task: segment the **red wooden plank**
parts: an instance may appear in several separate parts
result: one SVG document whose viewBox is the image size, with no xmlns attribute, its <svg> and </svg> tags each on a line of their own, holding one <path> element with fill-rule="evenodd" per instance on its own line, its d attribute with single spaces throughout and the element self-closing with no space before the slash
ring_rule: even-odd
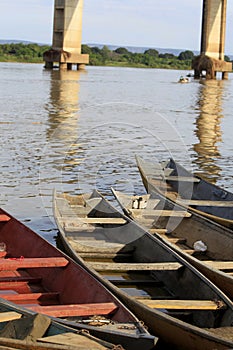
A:
<svg viewBox="0 0 233 350">
<path fill-rule="evenodd" d="M 10 220 L 11 218 L 5 214 L 0 214 L 0 222 L 6 222 Z"/>
<path fill-rule="evenodd" d="M 0 293 L 0 297 L 6 299 L 6 300 L 15 302 L 18 301 L 33 301 L 40 300 L 40 301 L 57 298 L 59 295 L 60 294 L 56 292 L 38 293 L 26 293 L 20 294 L 14 293 L 10 293 L 10 291 L 7 291 L 7 293 Z M 14 292 L 13 290 L 12 292 Z"/>
<path fill-rule="evenodd" d="M 67 265 L 69 263 L 67 259 L 63 257 L 49 257 L 47 258 L 20 258 L 4 259 L 0 259 L 0 271 L 7 270 L 15 270 L 21 268 L 29 268 L 50 267 L 63 267 Z"/>
<path fill-rule="evenodd" d="M 117 309 L 117 307 L 115 303 L 110 302 L 108 303 L 102 303 L 82 304 L 60 305 L 41 306 L 39 305 L 26 305 L 24 306 L 33 311 L 48 315 L 48 316 L 59 317 L 85 316 L 98 315 L 107 315 L 113 312 Z"/>
<path fill-rule="evenodd" d="M 4 282 L 0 283 L 0 290 L 4 291 L 5 290 L 13 290 L 19 293 L 29 293 L 31 292 L 30 287 L 29 287 L 27 282 L 9 282 L 5 283 Z"/>
<path fill-rule="evenodd" d="M 25 282 L 33 284 L 36 284 L 41 283 L 42 279 L 42 277 L 23 276 L 22 276 L 8 276 L 4 277 L 0 277 L 0 286 L 3 283 L 8 284 L 6 283 L 15 282 Z"/>
</svg>

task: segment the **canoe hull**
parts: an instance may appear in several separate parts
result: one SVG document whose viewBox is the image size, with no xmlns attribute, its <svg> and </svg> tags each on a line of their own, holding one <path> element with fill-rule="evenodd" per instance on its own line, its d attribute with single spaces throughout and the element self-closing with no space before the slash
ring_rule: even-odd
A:
<svg viewBox="0 0 233 350">
<path fill-rule="evenodd" d="M 93 268 L 91 264 L 84 260 L 77 249 L 77 245 L 75 245 L 75 249 L 67 238 L 63 227 L 59 222 L 58 214 L 56 212 L 56 203 L 54 206 L 54 214 L 59 230 L 60 237 L 66 252 L 74 259 L 81 264 L 91 273 L 104 284 L 137 315 L 137 317 L 141 320 L 148 326 L 150 331 L 166 344 L 172 345 L 172 349 L 191 349 L 195 350 L 200 349 L 226 349 L 233 346 L 233 343 L 227 339 L 221 339 L 213 333 L 215 331 L 210 331 L 197 327 L 173 317 L 156 309 L 151 309 L 122 290 L 109 281 Z M 157 240 L 146 232 L 130 221 L 129 221 L 127 225 L 132 225 L 132 231 L 134 228 L 134 234 L 137 235 L 137 230 L 141 231 L 141 237 L 139 237 L 137 243 L 140 248 L 140 253 L 144 252 L 144 261 L 153 261 L 153 250 L 151 247 L 151 252 L 148 252 L 148 246 L 152 247 L 154 244 L 158 244 Z M 229 310 L 229 315 L 226 315 L 226 325 L 229 320 L 227 317 L 231 315 L 232 311 Z M 135 247 L 136 241 L 127 244 Z M 212 286 L 211 282 L 207 282 L 208 286 Z M 229 303 L 231 309 L 232 307 L 230 300 Z M 164 245 L 161 241 L 159 244 Z M 125 216 L 125 220 L 129 220 Z M 173 252 L 173 256 L 177 255 Z M 201 279 L 205 279 L 202 275 Z M 79 245 L 82 244 L 80 240 Z"/>
</svg>

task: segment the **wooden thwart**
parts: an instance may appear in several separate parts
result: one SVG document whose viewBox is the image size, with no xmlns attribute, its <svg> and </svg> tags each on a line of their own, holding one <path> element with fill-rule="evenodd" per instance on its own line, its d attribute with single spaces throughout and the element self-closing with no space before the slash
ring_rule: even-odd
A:
<svg viewBox="0 0 233 350">
<path fill-rule="evenodd" d="M 140 299 L 140 302 L 144 304 L 149 307 L 159 309 L 171 309 L 178 310 L 182 309 L 187 310 L 217 310 L 217 309 L 225 307 L 225 306 L 226 305 L 221 302 L 216 302 L 209 300 L 158 300 L 144 299 Z"/>
<path fill-rule="evenodd" d="M 223 270 L 233 270 L 233 261 L 204 261 L 208 266 L 218 269 Z"/>
<path fill-rule="evenodd" d="M 19 268 L 29 268 L 50 267 L 62 267 L 66 266 L 69 262 L 66 258 L 62 257 L 49 257 L 47 258 L 34 258 L 4 259 L 0 259 L 0 271 L 9 270 L 15 270 Z"/>
<path fill-rule="evenodd" d="M 55 292 L 50 292 L 46 293 L 31 293 L 15 294 L 11 293 L 13 294 L 5 293 L 7 294 L 2 293 L 1 292 L 0 297 L 12 302 L 21 301 L 26 301 L 24 300 L 31 301 L 42 300 L 53 299 L 58 297 L 59 293 Z"/>
<path fill-rule="evenodd" d="M 181 182 L 179 181 L 183 182 L 187 182 L 198 183 L 200 182 L 200 179 L 194 177 L 178 176 L 163 176 L 162 174 L 157 176 L 152 176 L 152 178 L 158 180 L 170 181 Z"/>
<path fill-rule="evenodd" d="M 174 262 L 170 262 L 150 263 L 137 263 L 133 264 L 125 263 L 110 263 L 94 262 L 90 262 L 91 266 L 98 271 L 122 271 L 120 272 L 127 271 L 142 271 L 146 270 L 150 271 L 157 270 L 175 270 L 179 269 L 182 265 L 180 263 Z"/>
<path fill-rule="evenodd" d="M 49 315 L 47 316 L 62 317 L 80 316 L 103 315 L 107 315 L 113 312 L 118 308 L 116 304 L 112 302 L 108 302 L 110 303 L 101 303 L 83 304 L 79 304 L 57 305 L 44 306 L 36 305 L 27 305 L 26 307 L 31 310 L 39 313 Z"/>
<path fill-rule="evenodd" d="M 136 209 L 130 209 L 130 212 L 135 215 L 152 216 L 159 216 L 178 217 L 191 217 L 192 215 L 192 214 L 186 211 L 170 210 L 158 210 Z"/>
<path fill-rule="evenodd" d="M 0 285 L 2 284 L 6 284 L 12 282 L 25 282 L 33 284 L 40 283 L 42 281 L 42 277 L 24 276 L 11 276 L 7 277 L 0 277 Z"/>
<path fill-rule="evenodd" d="M 150 231 L 149 232 L 152 234 L 154 233 L 163 234 L 167 234 L 169 231 L 166 229 L 152 228 L 148 230 Z"/>
<path fill-rule="evenodd" d="M 128 222 L 125 219 L 121 218 L 107 218 L 89 217 L 82 217 L 84 218 L 79 217 L 75 222 L 74 219 L 69 218 L 65 220 L 63 219 L 64 220 L 63 224 L 66 225 L 68 224 L 70 226 L 79 227 L 80 222 L 81 223 L 94 224 L 124 224 Z"/>
</svg>

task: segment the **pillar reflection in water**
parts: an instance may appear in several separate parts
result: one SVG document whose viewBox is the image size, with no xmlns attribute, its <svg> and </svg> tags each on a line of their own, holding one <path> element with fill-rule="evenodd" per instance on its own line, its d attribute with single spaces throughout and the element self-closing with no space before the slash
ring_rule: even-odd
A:
<svg viewBox="0 0 233 350">
<path fill-rule="evenodd" d="M 74 181 L 77 182 L 77 178 L 72 179 L 72 175 L 76 170 L 82 158 L 82 145 L 78 143 L 79 134 L 78 133 L 79 107 L 79 91 L 80 87 L 79 82 L 81 74 L 86 74 L 78 71 L 66 70 L 54 70 L 48 72 L 50 76 L 50 94 L 45 108 L 48 113 L 47 142 L 44 152 L 44 163 L 43 165 L 45 177 L 51 172 L 51 177 L 50 181 L 57 178 L 56 182 L 60 181 L 62 183 L 70 184 Z M 51 165 L 52 171 L 48 169 Z"/>
<path fill-rule="evenodd" d="M 51 80 L 50 97 L 49 102 L 46 107 L 48 111 L 49 115 L 49 128 L 47 133 L 48 137 L 57 137 L 65 139 L 67 138 L 67 128 L 74 132 L 77 130 L 77 123 L 79 106 L 79 102 L 78 98 L 79 94 L 79 87 L 80 71 L 55 70 L 57 71 L 49 71 L 51 76 Z"/>
<path fill-rule="evenodd" d="M 215 183 L 219 176 L 221 171 L 221 169 L 217 163 L 217 159 L 221 157 L 219 150 L 218 144 L 222 141 L 221 120 L 223 116 L 222 111 L 222 105 L 223 85 L 225 82 L 221 80 L 202 80 L 200 88 L 200 94 L 197 106 L 200 113 L 196 120 L 196 128 L 195 133 L 199 141 L 199 142 L 194 145 L 194 150 L 197 155 L 194 161 L 198 166 L 201 172 L 202 177 L 213 183 Z"/>
</svg>

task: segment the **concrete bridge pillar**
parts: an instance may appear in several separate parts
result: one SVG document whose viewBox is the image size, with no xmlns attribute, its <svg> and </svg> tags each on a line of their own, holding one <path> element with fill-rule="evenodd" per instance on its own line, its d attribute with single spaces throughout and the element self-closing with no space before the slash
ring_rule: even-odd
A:
<svg viewBox="0 0 233 350">
<path fill-rule="evenodd" d="M 201 75 L 202 71 L 206 71 L 206 78 L 215 78 L 217 72 L 222 72 L 223 79 L 227 77 L 227 72 L 232 71 L 232 64 L 224 61 L 225 49 L 226 16 L 227 0 L 203 0 L 202 28 L 201 41 L 201 54 L 195 60 L 193 64 L 194 71 L 194 75 L 197 77 Z"/>
<path fill-rule="evenodd" d="M 83 0 L 55 0 L 54 5 L 54 15 L 53 34 L 53 38 L 52 49 L 44 53 L 45 68 L 54 68 L 57 63 L 60 69 L 66 69 L 70 70 L 74 64 L 77 69 L 82 69 L 86 66 L 84 65 L 89 63 L 89 55 L 81 54 L 82 19 L 83 7 Z"/>
</svg>

